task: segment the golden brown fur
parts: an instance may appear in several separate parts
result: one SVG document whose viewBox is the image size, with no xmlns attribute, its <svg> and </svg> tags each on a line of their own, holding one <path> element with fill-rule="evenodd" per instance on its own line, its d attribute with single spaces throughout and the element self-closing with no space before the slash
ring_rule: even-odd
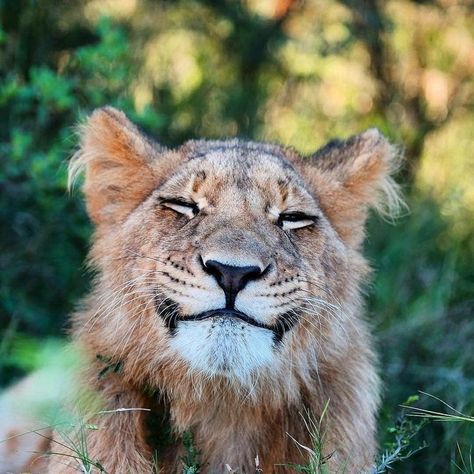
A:
<svg viewBox="0 0 474 474">
<path fill-rule="evenodd" d="M 307 454 L 294 440 L 308 447 L 312 444 L 302 416 L 308 412 L 317 420 L 328 405 L 323 421 L 324 455 L 332 473 L 345 467 L 348 474 L 370 469 L 375 451 L 375 418 L 380 393 L 370 335 L 363 317 L 360 285 L 368 277 L 368 267 L 360 251 L 368 208 L 397 204 L 396 187 L 389 176 L 394 166 L 395 151 L 375 129 L 341 142 L 331 143 L 311 157 L 302 157 L 294 151 L 280 146 L 239 141 L 192 141 L 170 151 L 145 138 L 118 110 L 106 108 L 95 111 L 83 128 L 81 146 L 71 165 L 71 177 L 85 170 L 84 190 L 88 212 L 96 228 L 89 259 L 97 274 L 92 291 L 73 320 L 73 340 L 88 359 L 82 383 L 100 395 L 106 409 L 145 408 L 98 416 L 93 420 L 99 429 L 87 431 L 88 457 L 99 461 L 109 473 L 151 473 L 154 448 L 151 433 L 161 429 L 162 414 L 167 412 L 175 440 L 159 453 L 159 465 L 163 473 L 181 472 L 183 449 L 178 435 L 192 431 L 203 473 L 222 473 L 226 464 L 241 473 L 254 472 L 257 454 L 264 473 L 289 472 L 276 464 L 304 462 Z M 193 315 L 222 307 L 228 303 L 205 263 L 217 259 L 230 266 L 258 266 L 264 273 L 239 291 L 234 307 L 266 327 L 253 326 L 230 315 L 192 322 Z M 316 216 L 313 225 L 288 231 L 276 224 L 290 211 Z M 77 472 L 78 461 L 57 455 L 51 457 L 49 473 Z M 167 205 L 165 199 L 180 199 L 196 204 L 197 216 L 191 218 Z M 285 321 L 294 324 L 278 337 L 272 328 L 284 327 Z M 67 448 L 56 446 L 55 450 L 69 455 Z"/>
</svg>

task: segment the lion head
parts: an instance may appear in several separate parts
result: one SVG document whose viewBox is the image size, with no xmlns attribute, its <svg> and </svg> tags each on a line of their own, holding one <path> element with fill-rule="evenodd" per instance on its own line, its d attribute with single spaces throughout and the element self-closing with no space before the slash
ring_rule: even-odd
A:
<svg viewBox="0 0 474 474">
<path fill-rule="evenodd" d="M 396 186 L 389 176 L 394 167 L 394 150 L 377 130 L 372 129 L 344 141 L 333 141 L 309 157 L 282 146 L 236 140 L 190 141 L 175 149 L 167 149 L 145 136 L 121 112 L 108 107 L 95 111 L 83 128 L 80 148 L 71 164 L 71 178 L 85 168 L 84 189 L 88 212 L 96 228 L 90 262 L 98 271 L 94 289 L 76 320 L 76 329 L 86 344 L 93 344 L 95 351 L 123 364 L 125 378 L 170 390 L 180 390 L 188 382 L 198 392 L 203 383 L 219 384 L 257 394 L 266 391 L 291 395 L 296 381 L 309 381 L 359 344 L 359 351 L 370 351 L 364 344 L 366 330 L 359 317 L 360 299 L 359 285 L 369 270 L 359 251 L 368 209 L 388 202 L 391 207 L 398 205 Z"/>
</svg>

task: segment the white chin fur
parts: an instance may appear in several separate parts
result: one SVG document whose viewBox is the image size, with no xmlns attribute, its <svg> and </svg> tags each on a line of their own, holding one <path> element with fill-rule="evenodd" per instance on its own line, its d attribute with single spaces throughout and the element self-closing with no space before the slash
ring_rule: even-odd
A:
<svg viewBox="0 0 474 474">
<path fill-rule="evenodd" d="M 249 385 L 259 369 L 276 363 L 273 345 L 273 333 L 269 330 L 252 326 L 240 320 L 220 317 L 200 321 L 179 321 L 175 335 L 171 339 L 170 344 L 189 364 L 191 369 L 198 371 L 210 377 L 219 375 L 227 377 L 231 381 L 236 381 L 243 385 Z"/>
</svg>

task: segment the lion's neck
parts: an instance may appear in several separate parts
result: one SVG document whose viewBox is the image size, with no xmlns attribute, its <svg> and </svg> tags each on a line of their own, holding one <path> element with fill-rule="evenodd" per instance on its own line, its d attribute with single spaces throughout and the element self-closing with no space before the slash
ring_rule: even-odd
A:
<svg viewBox="0 0 474 474">
<path fill-rule="evenodd" d="M 295 444 L 290 441 L 289 434 L 300 441 L 306 441 L 307 433 L 300 432 L 303 424 L 301 417 L 305 409 L 303 401 L 296 403 L 258 403 L 249 401 L 228 393 L 223 396 L 211 398 L 204 395 L 199 399 L 186 400 L 179 396 L 170 402 L 171 421 L 173 428 L 179 432 L 190 431 L 193 435 L 195 446 L 200 453 L 201 472 L 210 473 L 226 472 L 225 464 L 229 465 L 234 470 L 240 472 L 254 472 L 256 456 L 260 459 L 261 467 L 270 466 L 283 462 L 289 458 L 297 460 L 299 456 Z"/>
</svg>

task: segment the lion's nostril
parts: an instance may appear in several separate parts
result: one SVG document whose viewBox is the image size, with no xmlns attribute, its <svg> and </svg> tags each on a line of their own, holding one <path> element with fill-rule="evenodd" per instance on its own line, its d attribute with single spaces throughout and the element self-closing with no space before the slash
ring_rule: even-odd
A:
<svg viewBox="0 0 474 474">
<path fill-rule="evenodd" d="M 259 278 L 264 274 L 258 266 L 235 266 L 224 264 L 215 260 L 202 260 L 203 268 L 205 272 L 213 276 L 216 280 L 219 286 L 223 289 L 226 299 L 226 308 L 234 308 L 235 299 L 239 291 L 241 291 L 249 281 L 255 280 Z"/>
</svg>

